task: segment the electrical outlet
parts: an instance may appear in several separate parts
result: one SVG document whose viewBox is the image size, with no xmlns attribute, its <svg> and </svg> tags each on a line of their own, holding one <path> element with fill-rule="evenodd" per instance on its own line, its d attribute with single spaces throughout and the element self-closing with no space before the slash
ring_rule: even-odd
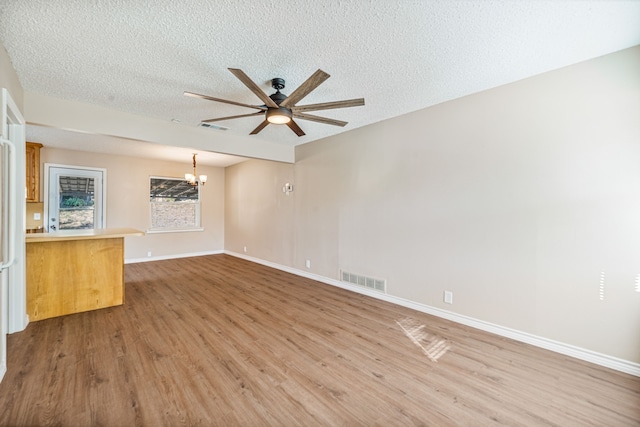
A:
<svg viewBox="0 0 640 427">
<path fill-rule="evenodd" d="M 248 252 L 247 251 L 247 247 L 245 245 L 243 248 L 244 253 Z"/>
<path fill-rule="evenodd" d="M 37 221 L 41 220 L 41 214 L 39 212 L 35 212 L 37 213 L 34 213 L 34 215 L 33 219 Z"/>
<path fill-rule="evenodd" d="M 311 267 L 311 262 L 308 258 L 306 261 L 306 265 L 305 263 L 307 269 L 310 269 Z"/>
<path fill-rule="evenodd" d="M 444 291 L 444 302 L 448 304 L 453 304 L 453 293 L 450 291 Z"/>
<path fill-rule="evenodd" d="M 147 257 L 151 257 L 152 256 L 152 252 L 150 251 L 147 252 Z"/>
</svg>

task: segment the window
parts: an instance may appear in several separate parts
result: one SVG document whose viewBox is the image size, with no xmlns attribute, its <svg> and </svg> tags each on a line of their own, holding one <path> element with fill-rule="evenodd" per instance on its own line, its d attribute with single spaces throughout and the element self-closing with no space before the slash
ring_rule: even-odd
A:
<svg viewBox="0 0 640 427">
<path fill-rule="evenodd" d="M 200 203 L 199 186 L 193 186 L 183 179 L 177 178 L 150 177 L 150 221 L 151 223 L 150 232 L 188 231 L 201 230 L 200 215 Z"/>
</svg>

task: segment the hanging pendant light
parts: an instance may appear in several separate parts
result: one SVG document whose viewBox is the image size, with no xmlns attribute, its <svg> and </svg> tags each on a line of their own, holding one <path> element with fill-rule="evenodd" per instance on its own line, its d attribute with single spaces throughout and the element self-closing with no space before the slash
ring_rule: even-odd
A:
<svg viewBox="0 0 640 427">
<path fill-rule="evenodd" d="M 196 186 L 200 183 L 204 186 L 207 180 L 207 175 L 202 175 L 198 176 L 196 170 L 196 153 L 194 153 L 193 156 L 193 173 L 186 173 L 185 176 L 185 180 L 190 184 L 194 186 Z"/>
</svg>

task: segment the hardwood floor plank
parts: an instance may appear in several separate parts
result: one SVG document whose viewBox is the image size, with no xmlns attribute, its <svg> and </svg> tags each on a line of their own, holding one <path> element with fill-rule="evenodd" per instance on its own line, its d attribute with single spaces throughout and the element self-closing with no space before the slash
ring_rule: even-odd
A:
<svg viewBox="0 0 640 427">
<path fill-rule="evenodd" d="M 123 306 L 32 322 L 25 331 L 8 336 L 8 370 L 0 387 L 0 426 L 199 426 L 312 426 L 316 425 L 425 426 L 640 426 L 640 379 L 358 294 L 224 255 L 126 265 L 126 301 Z"/>
</svg>

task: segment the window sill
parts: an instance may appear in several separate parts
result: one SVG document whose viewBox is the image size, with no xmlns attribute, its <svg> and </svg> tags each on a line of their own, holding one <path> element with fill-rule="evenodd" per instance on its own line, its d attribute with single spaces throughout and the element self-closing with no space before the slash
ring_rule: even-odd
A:
<svg viewBox="0 0 640 427">
<path fill-rule="evenodd" d="M 173 233 L 194 232 L 200 232 L 204 231 L 204 228 L 199 227 L 201 228 L 197 228 L 175 229 L 150 229 L 146 231 L 146 234 L 154 234 Z"/>
</svg>

